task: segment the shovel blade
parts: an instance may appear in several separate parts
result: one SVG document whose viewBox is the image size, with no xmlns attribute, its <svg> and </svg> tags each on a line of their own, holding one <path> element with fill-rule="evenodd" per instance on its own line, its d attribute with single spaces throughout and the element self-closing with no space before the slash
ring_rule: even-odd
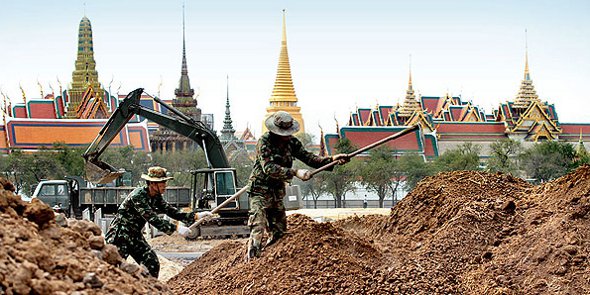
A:
<svg viewBox="0 0 590 295">
<path fill-rule="evenodd" d="M 85 164 L 85 169 L 86 179 L 91 182 L 97 184 L 105 184 L 111 182 L 121 176 L 125 171 L 120 171 L 116 169 L 110 165 L 104 162 L 97 160 L 93 162 L 87 160 Z"/>
</svg>

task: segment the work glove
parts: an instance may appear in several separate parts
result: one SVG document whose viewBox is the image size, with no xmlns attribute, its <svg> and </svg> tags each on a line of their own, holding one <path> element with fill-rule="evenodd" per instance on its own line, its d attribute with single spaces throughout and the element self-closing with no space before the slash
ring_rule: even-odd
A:
<svg viewBox="0 0 590 295">
<path fill-rule="evenodd" d="M 339 165 L 342 165 L 348 163 L 350 160 L 350 156 L 349 158 L 348 154 L 338 154 L 331 157 L 333 162 L 336 161 L 337 161 Z"/>
<path fill-rule="evenodd" d="M 213 218 L 213 214 L 209 211 L 205 211 L 201 212 L 195 213 L 195 221 L 196 221 L 200 219 L 205 219 L 205 221 L 211 220 Z"/>
<path fill-rule="evenodd" d="M 311 177 L 311 173 L 309 170 L 305 169 L 297 169 L 295 175 L 298 178 L 304 181 L 309 180 Z"/>
<path fill-rule="evenodd" d="M 177 231 L 182 237 L 187 237 L 191 231 L 191 229 L 190 228 L 185 226 L 178 222 Z"/>
</svg>

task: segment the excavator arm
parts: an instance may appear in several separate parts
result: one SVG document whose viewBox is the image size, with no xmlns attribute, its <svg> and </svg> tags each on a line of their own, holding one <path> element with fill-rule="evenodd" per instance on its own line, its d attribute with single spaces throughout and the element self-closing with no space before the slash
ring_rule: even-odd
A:
<svg viewBox="0 0 590 295">
<path fill-rule="evenodd" d="M 87 149 L 83 155 L 86 163 L 86 178 L 90 181 L 96 183 L 106 183 L 115 179 L 121 175 L 123 171 L 118 170 L 112 166 L 99 160 L 99 158 L 112 141 L 119 133 L 134 115 L 139 115 L 147 119 L 173 131 L 189 138 L 196 142 L 205 152 L 207 163 L 210 168 L 229 168 L 229 163 L 222 146 L 216 134 L 204 124 L 189 117 L 154 96 L 154 100 L 163 107 L 171 111 L 176 117 L 166 115 L 147 108 L 140 105 L 140 99 L 143 92 L 143 88 L 138 88 L 128 94 L 111 116 L 107 122 L 99 132 L 97 136 Z"/>
</svg>

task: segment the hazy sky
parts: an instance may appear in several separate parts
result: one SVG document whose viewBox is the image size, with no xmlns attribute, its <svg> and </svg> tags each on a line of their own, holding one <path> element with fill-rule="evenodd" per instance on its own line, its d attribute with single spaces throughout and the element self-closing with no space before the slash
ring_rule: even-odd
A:
<svg viewBox="0 0 590 295">
<path fill-rule="evenodd" d="M 249 123 L 258 137 L 275 78 L 280 48 L 282 9 L 287 9 L 287 37 L 293 80 L 308 132 L 319 135 L 318 122 L 327 131 L 334 132 L 334 115 L 343 126 L 351 111 L 357 107 L 373 107 L 377 104 L 390 105 L 403 101 L 408 81 L 408 55 L 412 55 L 413 85 L 418 94 L 436 96 L 446 94 L 460 95 L 489 111 L 500 103 L 515 98 L 523 75 L 525 48 L 525 29 L 528 29 L 528 47 L 531 76 L 540 99 L 555 104 L 561 122 L 590 122 L 587 84 L 590 78 L 590 1 L 474 1 L 379 1 L 375 0 L 353 1 L 220 0 L 216 1 L 186 1 L 186 34 L 188 67 L 192 87 L 199 90 L 198 104 L 204 113 L 215 113 L 217 131 L 221 129 L 225 109 L 226 75 L 230 77 L 230 97 L 235 130 L 243 130 Z M 107 89 L 111 80 L 113 93 L 120 86 L 121 95 L 142 86 L 151 94 L 156 94 L 161 79 L 161 98 L 171 99 L 180 77 L 182 38 L 182 1 L 142 1 L 136 0 L 64 1 L 0 0 L 0 88 L 15 102 L 22 102 L 19 83 L 23 86 L 28 98 L 40 98 L 39 81 L 47 94 L 50 83 L 57 92 L 57 76 L 65 87 L 70 82 L 76 56 L 78 25 L 85 14 L 92 22 L 95 57 L 100 80 Z"/>
</svg>

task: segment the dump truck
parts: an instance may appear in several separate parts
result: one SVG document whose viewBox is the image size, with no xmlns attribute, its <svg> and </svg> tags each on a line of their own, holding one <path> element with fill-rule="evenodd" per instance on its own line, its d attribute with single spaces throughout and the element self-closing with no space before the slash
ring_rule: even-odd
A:
<svg viewBox="0 0 590 295">
<path fill-rule="evenodd" d="M 68 217 L 80 219 L 84 210 L 88 209 L 90 219 L 94 219 L 94 212 L 100 209 L 102 214 L 115 214 L 119 205 L 124 199 L 135 187 L 129 186 L 94 186 L 87 182 L 79 176 L 74 176 L 59 180 L 43 180 L 38 183 L 31 198 L 37 198 L 52 207 L 55 211 L 62 212 Z M 177 207 L 189 207 L 191 204 L 191 189 L 187 187 L 168 187 L 163 197 L 169 203 Z"/>
<path fill-rule="evenodd" d="M 199 145 L 204 151 L 207 167 L 196 167 L 191 171 L 192 175 L 191 199 L 190 208 L 194 211 L 206 211 L 216 207 L 227 200 L 239 190 L 237 186 L 236 169 L 231 167 L 222 145 L 215 132 L 207 127 L 204 123 L 193 119 L 156 97 L 152 97 L 163 109 L 167 109 L 172 115 L 168 115 L 142 106 L 139 101 L 144 88 L 138 88 L 127 95 L 110 117 L 97 136 L 84 153 L 86 180 L 98 184 L 111 182 L 121 176 L 124 172 L 99 159 L 104 151 L 132 117 L 137 115 L 156 123 L 162 128 L 166 128 L 189 138 Z M 247 224 L 249 207 L 247 194 L 242 194 L 218 212 L 219 217 L 199 226 L 197 236 L 212 238 L 234 236 L 246 236 L 250 233 Z M 285 201 L 286 209 L 298 209 L 302 207 L 299 186 L 288 186 Z"/>
</svg>

